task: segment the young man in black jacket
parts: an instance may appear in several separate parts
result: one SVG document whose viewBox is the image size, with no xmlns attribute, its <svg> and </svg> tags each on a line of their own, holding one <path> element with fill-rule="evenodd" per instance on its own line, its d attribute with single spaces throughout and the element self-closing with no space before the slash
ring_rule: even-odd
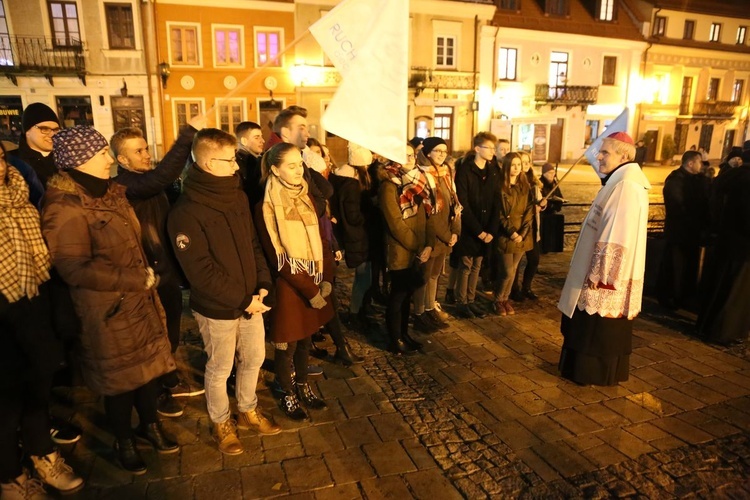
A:
<svg viewBox="0 0 750 500">
<path fill-rule="evenodd" d="M 237 125 L 235 129 L 235 134 L 237 138 L 237 152 L 236 154 L 239 171 L 238 172 L 242 182 L 242 187 L 249 199 L 251 211 L 255 210 L 255 205 L 263 200 L 264 192 L 264 186 L 261 186 L 261 158 L 265 141 L 262 134 L 262 130 L 260 125 L 256 123 L 248 121 L 244 121 Z"/>
<path fill-rule="evenodd" d="M 236 425 L 240 428 L 253 428 L 266 435 L 279 433 L 282 429 L 260 411 L 256 390 L 259 372 L 265 356 L 265 338 L 263 314 L 271 308 L 263 303 L 272 287 L 271 277 L 252 222 L 247 196 L 239 189 L 234 136 L 217 129 L 204 129 L 196 134 L 192 150 L 195 161 L 190 168 L 183 185 L 184 191 L 168 218 L 167 228 L 177 258 L 191 286 L 190 306 L 200 329 L 208 359 L 205 370 L 206 400 L 215 438 L 222 453 L 236 455 L 244 451 L 237 435 Z M 226 384 L 236 357 L 236 395 L 240 414 L 237 425 L 231 417 Z"/>
<path fill-rule="evenodd" d="M 118 130 L 110 140 L 110 150 L 118 165 L 116 182 L 126 187 L 126 197 L 133 207 L 141 227 L 141 240 L 150 266 L 160 278 L 157 291 L 165 312 L 171 351 L 175 353 L 179 344 L 182 303 L 181 278 L 166 233 L 167 215 L 170 207 L 165 190 L 180 176 L 190 157 L 190 151 L 194 135 L 205 126 L 205 116 L 197 115 L 183 128 L 174 144 L 159 164 L 154 167 L 147 143 L 140 129 L 131 127 Z M 196 396 L 205 393 L 202 388 L 193 386 L 180 379 L 176 370 L 161 377 L 161 382 L 164 389 L 158 400 L 158 411 L 162 416 L 175 417 L 182 415 L 183 407 L 171 398 L 176 397 Z"/>
</svg>

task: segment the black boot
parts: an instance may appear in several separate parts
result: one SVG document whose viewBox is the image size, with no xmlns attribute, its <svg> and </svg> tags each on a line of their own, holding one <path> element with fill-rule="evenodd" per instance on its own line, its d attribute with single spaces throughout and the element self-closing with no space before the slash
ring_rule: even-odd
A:
<svg viewBox="0 0 750 500">
<path fill-rule="evenodd" d="M 126 439 L 119 439 L 115 441 L 114 447 L 118 454 L 118 460 L 124 469 L 136 475 L 144 474 L 147 470 L 146 465 L 136 448 L 134 440 L 131 437 Z"/>
<path fill-rule="evenodd" d="M 325 349 L 317 346 L 313 340 L 309 353 L 310 355 L 318 359 L 324 359 L 328 358 L 329 352 Z"/>
<path fill-rule="evenodd" d="M 389 347 L 389 351 L 397 355 L 411 355 L 416 354 L 417 350 L 411 346 L 406 343 L 403 339 L 392 340 L 392 341 Z"/>
<path fill-rule="evenodd" d="M 305 421 L 309 418 L 305 410 L 300 406 L 300 402 L 296 394 L 287 394 L 279 401 L 279 406 L 286 416 L 296 421 Z"/>
<path fill-rule="evenodd" d="M 135 431 L 136 437 L 151 444 L 159 454 L 169 454 L 179 452 L 179 445 L 172 439 L 165 434 L 160 422 L 148 424 L 141 424 Z"/>
<path fill-rule="evenodd" d="M 322 409 L 327 407 L 327 404 L 320 398 L 315 394 L 308 383 L 303 384 L 296 384 L 296 391 L 300 401 L 306 406 L 311 409 Z"/>
<path fill-rule="evenodd" d="M 359 364 L 363 362 L 363 358 L 353 353 L 348 343 L 345 339 L 341 344 L 342 345 L 337 345 L 337 349 L 334 357 L 334 361 L 341 364 L 347 368 L 353 364 Z"/>
<path fill-rule="evenodd" d="M 419 350 L 423 348 L 423 344 L 412 338 L 408 332 L 404 332 L 402 336 L 405 343 L 411 348 L 415 350 Z"/>
</svg>

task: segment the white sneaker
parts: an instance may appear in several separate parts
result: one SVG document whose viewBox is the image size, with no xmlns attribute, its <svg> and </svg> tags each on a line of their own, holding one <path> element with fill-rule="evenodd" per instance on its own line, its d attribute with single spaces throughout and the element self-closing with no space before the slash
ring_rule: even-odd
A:
<svg viewBox="0 0 750 500">
<path fill-rule="evenodd" d="M 57 450 L 47 456 L 31 456 L 32 461 L 37 474 L 42 482 L 56 489 L 62 493 L 71 493 L 82 488 L 84 484 L 84 480 L 75 474 L 70 466 L 66 464 L 64 460 Z"/>
<path fill-rule="evenodd" d="M 34 479 L 28 477 L 25 471 L 11 483 L 0 483 L 0 496 L 4 500 L 50 500 L 54 498 L 47 494 L 41 481 Z"/>
</svg>

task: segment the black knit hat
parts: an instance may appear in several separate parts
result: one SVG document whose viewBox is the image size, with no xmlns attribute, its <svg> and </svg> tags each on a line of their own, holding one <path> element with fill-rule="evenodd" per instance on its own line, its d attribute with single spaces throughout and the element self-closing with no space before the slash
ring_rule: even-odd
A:
<svg viewBox="0 0 750 500">
<path fill-rule="evenodd" d="M 423 147 L 422 151 L 424 155 L 428 155 L 435 147 L 442 144 L 447 146 L 447 143 L 442 138 L 438 137 L 429 137 L 423 140 Z"/>
<path fill-rule="evenodd" d="M 416 148 L 422 144 L 423 140 L 421 137 L 416 136 L 414 137 L 408 141 L 411 146 L 416 149 Z"/>
<path fill-rule="evenodd" d="M 48 106 L 42 103 L 32 103 L 24 109 L 22 116 L 22 128 L 24 133 L 36 125 L 43 122 L 53 122 L 59 124 L 58 118 L 55 112 Z"/>
</svg>

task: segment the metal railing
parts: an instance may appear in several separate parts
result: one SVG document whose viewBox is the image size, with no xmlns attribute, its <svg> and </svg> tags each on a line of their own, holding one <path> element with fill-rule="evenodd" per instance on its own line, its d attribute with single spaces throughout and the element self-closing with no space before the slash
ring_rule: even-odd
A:
<svg viewBox="0 0 750 500">
<path fill-rule="evenodd" d="M 3 35 L 0 39 L 0 72 L 7 74 L 85 74 L 84 42 L 73 40 L 70 45 L 60 46 L 55 44 L 55 39 L 51 37 L 42 37 Z"/>
<path fill-rule="evenodd" d="M 707 101 L 705 102 L 696 102 L 693 107 L 692 115 L 702 117 L 715 117 L 732 118 L 739 103 L 728 101 Z"/>
<path fill-rule="evenodd" d="M 543 103 L 557 105 L 584 105 L 595 104 L 598 99 L 598 87 L 594 86 L 551 86 L 547 84 L 537 84 L 535 88 L 535 100 L 538 104 Z"/>
</svg>

